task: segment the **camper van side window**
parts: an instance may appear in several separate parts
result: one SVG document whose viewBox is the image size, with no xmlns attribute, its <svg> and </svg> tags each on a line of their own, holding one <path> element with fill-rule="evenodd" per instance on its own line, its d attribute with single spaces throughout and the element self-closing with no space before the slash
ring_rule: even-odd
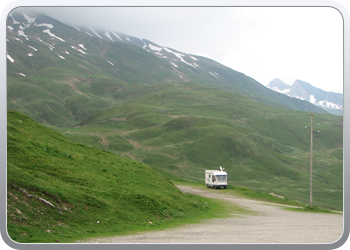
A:
<svg viewBox="0 0 350 250">
<path fill-rule="evenodd" d="M 209 179 L 211 176 L 212 175 L 209 175 Z"/>
<path fill-rule="evenodd" d="M 212 182 L 215 182 L 216 180 L 215 176 L 213 174 L 212 178 Z"/>
</svg>

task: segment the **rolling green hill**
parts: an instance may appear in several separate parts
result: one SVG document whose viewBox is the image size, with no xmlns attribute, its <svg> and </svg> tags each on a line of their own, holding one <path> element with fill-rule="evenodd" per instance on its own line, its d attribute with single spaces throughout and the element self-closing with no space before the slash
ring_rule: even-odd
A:
<svg viewBox="0 0 350 250">
<path fill-rule="evenodd" d="M 206 58 L 179 52 L 173 49 L 162 47 L 160 55 L 150 50 L 146 50 L 141 46 L 160 46 L 147 40 L 130 37 L 130 41 L 137 41 L 141 43 L 111 41 L 87 34 L 51 19 L 39 15 L 35 20 L 29 21 L 20 12 L 8 17 L 7 42 L 7 101 L 8 109 L 18 111 L 59 132 L 69 139 L 108 151 L 101 154 L 113 163 L 114 154 L 136 160 L 138 166 L 148 165 L 164 178 L 179 179 L 202 182 L 205 169 L 217 169 L 222 165 L 228 173 L 230 184 L 248 187 L 257 190 L 276 193 L 307 204 L 309 197 L 309 162 L 310 130 L 303 129 L 310 124 L 310 112 L 314 112 L 315 123 L 320 123 L 319 132 L 314 138 L 314 205 L 341 209 L 343 205 L 343 138 L 342 117 L 327 114 L 324 110 L 304 101 L 280 94 L 266 88 L 250 77 Z M 67 149 L 59 148 L 53 144 L 36 141 L 27 133 L 23 135 L 9 126 L 8 132 L 14 139 L 10 144 L 9 157 L 17 151 L 29 154 L 33 150 L 34 154 L 41 148 L 40 155 L 47 151 L 57 155 L 66 161 L 72 160 L 66 155 L 76 156 Z M 24 146 L 11 148 L 11 143 L 16 143 L 16 135 L 30 141 Z M 104 175 L 113 169 L 105 168 L 107 172 L 97 172 L 95 182 L 107 183 Z M 8 171 L 18 171 L 14 156 L 8 167 Z M 47 169 L 43 167 L 39 170 L 46 174 Z M 21 176 L 15 175 L 14 180 L 21 180 Z M 80 154 L 91 154 L 86 151 Z M 91 150 L 81 146 L 85 150 Z"/>
<path fill-rule="evenodd" d="M 174 221 L 179 218 L 189 217 L 207 210 L 209 205 L 192 195 L 183 193 L 170 182 L 155 172 L 147 165 L 103 151 L 87 145 L 72 142 L 61 135 L 37 123 L 30 118 L 17 112 L 8 111 L 7 122 L 8 131 L 7 140 L 7 218 L 8 234 L 16 242 L 45 242 L 54 243 L 56 239 L 63 242 L 104 233 L 116 234 L 136 229 L 140 230 L 157 225 Z"/>
<path fill-rule="evenodd" d="M 148 164 L 164 176 L 177 179 L 173 175 L 193 181 L 202 181 L 205 169 L 217 169 L 222 165 L 228 173 L 230 184 L 244 186 L 267 192 L 274 192 L 307 203 L 309 195 L 309 178 L 310 130 L 303 127 L 310 125 L 310 113 L 269 107 L 239 95 L 194 83 L 172 83 L 151 85 L 147 90 L 142 86 L 140 91 L 136 89 L 124 92 L 124 96 L 134 95 L 134 92 L 143 94 L 123 104 L 104 109 L 88 117 L 77 126 L 58 130 L 70 139 L 92 145 L 135 160 Z M 315 129 L 322 130 L 314 137 L 314 198 L 317 205 L 342 209 L 342 117 L 325 114 L 314 114 L 314 122 L 321 125 Z"/>
</svg>

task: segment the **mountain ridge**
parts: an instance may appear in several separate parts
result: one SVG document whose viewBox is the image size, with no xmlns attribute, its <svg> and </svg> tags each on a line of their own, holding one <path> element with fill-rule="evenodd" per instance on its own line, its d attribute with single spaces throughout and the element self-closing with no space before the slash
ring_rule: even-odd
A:
<svg viewBox="0 0 350 250">
<path fill-rule="evenodd" d="M 343 95 L 339 93 L 325 91 L 319 88 L 315 87 L 309 83 L 298 79 L 294 81 L 294 83 L 290 86 L 286 84 L 276 77 L 275 79 L 270 82 L 267 87 L 277 92 L 296 98 L 303 100 L 306 100 L 311 103 L 324 109 L 333 114 L 338 115 L 343 115 Z"/>
<path fill-rule="evenodd" d="M 34 18 L 32 14 L 24 14 L 20 11 L 9 15 L 7 28 L 8 38 L 8 74 L 10 86 L 12 81 L 23 82 L 22 77 L 38 77 L 41 71 L 47 75 L 49 67 L 52 67 L 51 74 L 55 67 L 61 70 L 66 70 L 71 79 L 81 79 L 69 83 L 74 92 L 82 93 L 80 97 L 84 96 L 99 103 L 106 102 L 90 94 L 83 87 L 89 80 L 89 75 L 94 77 L 99 74 L 117 79 L 128 84 L 142 83 L 149 84 L 164 82 L 192 81 L 241 94 L 252 99 L 272 106 L 290 109 L 308 110 L 314 112 L 325 112 L 315 106 L 274 93 L 256 81 L 252 78 L 209 59 L 181 52 L 174 49 L 158 45 L 146 39 L 141 39 L 115 32 L 91 30 L 81 27 L 70 27 L 55 20 L 40 16 Z M 73 123 L 71 115 L 72 111 L 65 100 L 61 100 L 54 106 L 61 106 L 58 113 Z M 52 113 L 53 107 L 47 103 L 51 109 L 39 110 L 37 105 L 30 110 L 27 109 L 26 114 L 34 117 L 40 113 Z M 17 95 L 14 99 L 10 98 L 11 108 L 17 110 L 24 108 L 15 104 L 16 100 L 29 98 Z M 54 77 L 53 82 L 67 82 L 59 77 Z M 72 95 L 72 89 L 66 90 Z M 117 100 L 111 100 L 107 103 L 112 103 Z M 46 118 L 46 122 L 51 123 Z"/>
</svg>

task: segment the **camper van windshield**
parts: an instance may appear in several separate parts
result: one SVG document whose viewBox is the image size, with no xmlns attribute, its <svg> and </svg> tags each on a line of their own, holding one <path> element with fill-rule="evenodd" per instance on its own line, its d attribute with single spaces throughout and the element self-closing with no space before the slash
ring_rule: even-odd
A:
<svg viewBox="0 0 350 250">
<path fill-rule="evenodd" d="M 219 182 L 226 182 L 227 180 L 227 176 L 225 175 L 216 175 L 216 180 Z"/>
</svg>

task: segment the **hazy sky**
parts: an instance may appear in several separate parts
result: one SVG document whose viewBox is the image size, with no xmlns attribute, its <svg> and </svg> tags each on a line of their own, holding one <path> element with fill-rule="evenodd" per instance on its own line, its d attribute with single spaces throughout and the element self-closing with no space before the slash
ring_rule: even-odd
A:
<svg viewBox="0 0 350 250">
<path fill-rule="evenodd" d="M 279 78 L 284 82 L 290 85 L 297 79 L 302 80 L 327 91 L 343 93 L 343 29 L 342 16 L 336 9 L 327 7 L 167 7 L 71 7 L 53 7 L 44 9 L 47 13 L 63 22 L 68 22 L 78 24 L 86 24 L 97 28 L 102 27 L 107 29 L 150 40 L 158 44 L 184 52 L 208 57 L 253 78 L 265 86 L 275 78 Z M 31 8 L 36 10 L 40 8 Z"/>
</svg>

